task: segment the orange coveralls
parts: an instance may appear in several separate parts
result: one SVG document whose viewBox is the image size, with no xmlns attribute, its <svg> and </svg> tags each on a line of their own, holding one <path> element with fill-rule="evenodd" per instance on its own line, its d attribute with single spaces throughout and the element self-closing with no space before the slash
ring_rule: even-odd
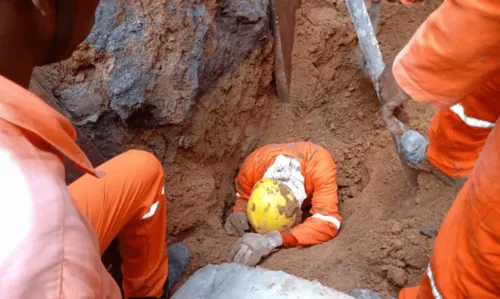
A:
<svg viewBox="0 0 500 299">
<path fill-rule="evenodd" d="M 435 117 L 429 130 L 430 142 L 428 153 L 429 159 L 452 175 L 460 176 L 469 174 L 469 179 L 457 197 L 443 223 L 435 243 L 430 263 L 419 287 L 401 290 L 400 298 L 500 298 L 500 131 L 498 127 L 500 107 L 499 97 L 500 77 L 500 1 L 454 0 L 445 0 L 443 4 L 430 16 L 396 58 L 392 71 L 399 85 L 415 100 L 442 108 Z"/>
<path fill-rule="evenodd" d="M 427 72 L 436 71 L 429 79 L 418 78 L 419 82 L 410 83 L 416 96 L 415 100 L 436 105 L 441 108 L 434 117 L 428 130 L 429 142 L 427 153 L 428 160 L 447 175 L 455 179 L 465 178 L 469 176 L 487 139 L 500 113 L 500 107 L 496 98 L 500 90 L 500 76 L 494 76 L 491 68 L 486 80 L 484 72 L 476 75 L 474 71 L 477 64 L 484 64 L 483 70 L 493 66 L 487 61 L 472 61 L 466 66 L 461 67 L 462 73 L 451 76 L 446 81 L 453 84 L 448 88 L 440 87 L 440 81 L 432 80 L 440 75 L 447 76 L 460 69 L 455 69 L 456 64 L 453 55 L 483 55 L 479 52 L 473 53 L 476 48 L 470 46 L 472 39 L 468 36 L 461 33 L 459 40 L 456 33 L 449 37 L 450 30 L 444 26 L 457 26 L 459 14 L 448 16 L 447 24 L 440 24 L 435 21 L 442 17 L 433 16 L 421 27 L 416 35 L 427 38 L 416 41 L 415 37 L 410 44 L 415 45 L 429 42 L 429 45 L 408 46 L 402 51 L 401 56 L 426 54 L 426 59 L 418 67 L 423 68 L 430 67 Z M 473 76 L 468 80 L 471 84 L 464 89 L 460 87 L 462 81 L 451 81 L 467 76 Z M 457 7 L 446 10 L 459 10 L 458 6 L 470 1 L 451 1 Z M 427 91 L 430 86 L 423 86 L 433 81 L 438 90 Z M 489 17 L 496 16 L 496 12 L 488 12 L 479 18 L 485 19 Z M 472 7 L 473 11 L 484 13 L 483 7 Z M 483 29 L 479 28 L 471 34 L 478 34 L 482 35 Z M 460 99 L 456 98 L 458 90 L 468 92 L 460 95 Z M 404 0 L 403 4 L 412 4 L 416 0 Z M 449 39 L 456 39 L 453 43 L 447 44 Z M 490 42 L 489 37 L 485 36 L 485 41 Z M 404 73 L 408 67 L 406 67 L 399 72 Z M 459 29 L 452 28 L 463 32 L 461 24 Z M 409 76 L 402 73 L 403 78 Z M 449 51 L 452 46 L 457 48 Z M 496 49 L 493 45 L 490 50 Z M 453 5 L 449 3 L 445 7 Z M 410 54 L 402 54 L 410 51 Z"/>
<path fill-rule="evenodd" d="M 246 212 L 249 198 L 254 186 L 263 176 L 279 155 L 292 157 L 299 161 L 302 175 L 304 177 L 305 191 L 307 198 L 303 203 L 303 207 L 311 205 L 311 217 L 295 227 L 289 232 L 280 232 L 284 240 L 284 247 L 305 246 L 323 243 L 333 238 L 337 235 L 342 219 L 338 213 L 338 199 L 336 179 L 336 166 L 331 155 L 326 149 L 309 142 L 297 142 L 299 143 L 277 144 L 267 145 L 256 150 L 246 158 L 235 180 L 237 199 L 233 211 Z"/>
<path fill-rule="evenodd" d="M 121 298 L 121 293 L 116 283 L 101 263 L 101 255 L 114 238 L 118 235 L 123 263 L 123 287 L 126 297 L 161 296 L 168 271 L 166 244 L 166 199 L 164 194 L 163 169 L 158 160 L 151 154 L 139 151 L 129 151 L 113 159 L 94 170 L 87 158 L 74 141 L 76 136 L 75 129 L 68 120 L 30 92 L 0 76 L 0 199 L 0 227 L 2 238 L 0 249 L 0 290 L 10 298 Z M 63 154 L 88 174 L 67 187 L 65 183 Z M 99 179 L 95 176 L 103 172 L 105 177 Z"/>
</svg>

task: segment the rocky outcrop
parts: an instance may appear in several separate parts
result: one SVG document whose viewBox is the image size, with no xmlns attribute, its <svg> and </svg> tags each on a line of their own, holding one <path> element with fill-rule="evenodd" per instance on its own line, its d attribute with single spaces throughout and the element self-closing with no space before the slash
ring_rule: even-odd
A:
<svg viewBox="0 0 500 299">
<path fill-rule="evenodd" d="M 45 89 L 51 91 L 64 111 L 108 158 L 130 148 L 144 149 L 153 152 L 165 164 L 169 202 L 169 233 L 176 235 L 206 224 L 219 225 L 225 204 L 229 202 L 231 186 L 235 171 L 242 158 L 253 149 L 268 117 L 266 106 L 275 99 L 272 85 L 272 51 L 273 43 L 269 28 L 268 0 L 209 0 L 205 1 L 151 0 L 130 1 L 126 0 L 102 0 L 96 15 L 96 24 L 91 34 L 69 61 L 39 69 L 33 75 Z"/>
</svg>

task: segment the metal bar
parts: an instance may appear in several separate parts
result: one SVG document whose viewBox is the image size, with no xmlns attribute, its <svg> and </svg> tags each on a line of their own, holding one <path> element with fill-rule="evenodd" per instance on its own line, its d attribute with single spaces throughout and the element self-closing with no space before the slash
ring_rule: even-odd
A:
<svg viewBox="0 0 500 299">
<path fill-rule="evenodd" d="M 295 13 L 301 6 L 301 0 L 270 0 L 271 12 L 271 23 L 274 37 L 275 65 L 274 73 L 279 102 L 289 102 L 292 67 L 292 59 L 295 30 Z"/>
<path fill-rule="evenodd" d="M 363 53 L 365 61 L 369 69 L 369 73 L 375 88 L 380 103 L 380 97 L 378 79 L 385 67 L 375 32 L 370 21 L 370 17 L 365 5 L 364 0 L 345 0 L 359 40 L 360 47 Z M 398 135 L 391 133 L 393 141 L 405 174 L 409 184 L 412 189 L 413 194 L 417 185 L 417 174 L 415 170 L 409 166 L 402 150 L 401 141 Z M 405 129 L 403 124 L 399 123 L 403 133 Z M 379 3 L 373 3 L 371 4 L 380 5 Z M 380 9 L 380 7 L 375 7 L 375 9 Z"/>
</svg>

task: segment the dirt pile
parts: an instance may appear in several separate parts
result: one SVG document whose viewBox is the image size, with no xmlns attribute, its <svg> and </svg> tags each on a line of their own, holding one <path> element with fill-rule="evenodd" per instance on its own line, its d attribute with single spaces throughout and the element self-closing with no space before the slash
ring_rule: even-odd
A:
<svg viewBox="0 0 500 299">
<path fill-rule="evenodd" d="M 193 253 L 187 276 L 206 264 L 224 262 L 231 245 L 236 239 L 226 235 L 221 225 L 224 213 L 231 201 L 234 188 L 232 181 L 242 158 L 258 145 L 306 140 L 318 143 L 329 150 L 337 163 L 341 215 L 345 218 L 339 234 L 333 241 L 308 248 L 280 250 L 266 260 L 261 266 L 277 269 L 345 291 L 355 288 L 367 288 L 394 296 L 402 286 L 416 285 L 427 264 L 434 240 L 434 235 L 453 200 L 457 190 L 442 183 L 429 173 L 419 175 L 420 187 L 417 198 L 411 198 L 389 135 L 379 117 L 376 96 L 370 81 L 360 72 L 354 52 L 356 38 L 343 0 L 304 0 L 298 13 L 290 103 L 277 103 L 272 86 L 272 44 L 267 27 L 266 0 L 250 1 L 140 1 L 112 0 L 101 8 L 99 17 L 103 25 L 70 62 L 39 71 L 37 75 L 47 89 L 52 90 L 74 120 L 91 136 L 102 151 L 111 156 L 127 148 L 141 148 L 154 152 L 166 165 L 169 223 L 169 242 L 184 240 Z M 439 4 L 406 6 L 384 1 L 378 35 L 386 62 L 390 61 L 404 45 L 419 25 Z M 428 123 L 434 112 L 430 107 L 411 102 L 408 108 L 411 119 L 410 127 L 425 134 Z M 80 105 L 82 97 L 89 101 Z"/>
<path fill-rule="evenodd" d="M 272 87 L 273 43 L 269 29 L 268 0 L 178 1 L 157 0 L 147 1 L 109 0 L 101 2 L 96 15 L 96 24 L 91 34 L 71 59 L 66 62 L 36 70 L 35 77 L 45 89 L 52 92 L 68 116 L 93 140 L 95 144 L 108 158 L 130 148 L 137 148 L 153 152 L 165 165 L 169 206 L 169 234 L 183 236 L 204 225 L 220 226 L 225 202 L 231 199 L 231 187 L 237 164 L 253 149 L 269 117 L 268 105 L 273 101 L 274 92 Z"/>
<path fill-rule="evenodd" d="M 381 292 L 385 295 L 396 295 L 400 288 L 417 284 L 427 265 L 434 240 L 433 231 L 438 230 L 441 222 L 454 198 L 457 190 L 444 184 L 431 174 L 422 172 L 419 177 L 420 187 L 417 198 L 411 198 L 390 137 L 378 115 L 378 103 L 370 81 L 360 72 L 354 52 L 356 40 L 344 2 L 338 1 L 305 0 L 297 15 L 296 44 L 294 54 L 291 103 L 282 104 L 273 101 L 270 106 L 271 116 L 259 145 L 271 143 L 310 140 L 327 148 L 333 155 L 338 167 L 338 181 L 340 189 L 340 212 L 345 221 L 338 236 L 330 242 L 308 248 L 282 250 L 272 255 L 261 266 L 280 270 L 345 291 L 355 288 L 367 288 Z M 388 63 L 405 44 L 419 25 L 440 3 L 433 3 L 429 6 L 416 5 L 409 7 L 383 1 L 379 37 L 385 59 Z M 234 238 L 226 237 L 222 229 L 215 230 L 203 228 L 184 239 L 195 252 L 191 272 L 207 263 L 223 262 Z M 412 102 L 408 108 L 412 117 L 409 127 L 425 134 L 434 109 Z"/>
</svg>

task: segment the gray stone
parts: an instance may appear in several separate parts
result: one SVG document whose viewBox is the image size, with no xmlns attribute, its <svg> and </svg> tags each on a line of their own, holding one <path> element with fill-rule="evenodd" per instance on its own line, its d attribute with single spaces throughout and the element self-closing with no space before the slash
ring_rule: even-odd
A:
<svg viewBox="0 0 500 299">
<path fill-rule="evenodd" d="M 64 104 L 65 110 L 69 112 L 75 124 L 79 125 L 89 122 L 95 122 L 103 111 L 102 109 L 105 105 L 105 98 L 99 95 L 99 91 L 95 90 L 94 86 L 80 83 L 78 84 L 71 85 L 60 93 L 60 97 Z"/>
<path fill-rule="evenodd" d="M 421 234 L 431 238 L 436 237 L 438 234 L 437 230 L 428 227 L 422 224 L 420 226 L 420 232 Z"/>
<path fill-rule="evenodd" d="M 354 289 L 350 291 L 349 290 L 348 295 L 353 297 L 357 299 L 380 299 L 382 298 L 379 293 L 363 289 Z"/>
<path fill-rule="evenodd" d="M 75 87 L 64 85 L 58 93 L 64 95 L 62 105 L 71 105 L 71 113 L 84 124 L 86 120 L 83 116 L 94 115 L 92 120 L 109 111 L 115 113 L 124 121 L 128 121 L 135 113 L 148 113 L 151 118 L 148 123 L 155 125 L 183 124 L 189 119 L 201 93 L 206 92 L 224 74 L 235 70 L 244 59 L 252 52 L 262 39 L 268 37 L 269 24 L 268 13 L 268 0 L 221 0 L 217 12 L 208 12 L 205 3 L 193 0 L 179 2 L 175 1 L 159 0 L 149 3 L 150 8 L 144 8 L 147 4 L 142 2 L 131 4 L 124 0 L 100 1 L 97 11 L 95 26 L 85 42 L 96 55 L 93 65 L 107 65 L 104 69 L 89 74 L 79 87 L 81 93 L 85 90 L 103 90 L 98 101 L 106 104 L 91 108 L 96 111 L 89 113 L 90 108 L 72 104 L 72 99 L 79 96 Z"/>
</svg>

